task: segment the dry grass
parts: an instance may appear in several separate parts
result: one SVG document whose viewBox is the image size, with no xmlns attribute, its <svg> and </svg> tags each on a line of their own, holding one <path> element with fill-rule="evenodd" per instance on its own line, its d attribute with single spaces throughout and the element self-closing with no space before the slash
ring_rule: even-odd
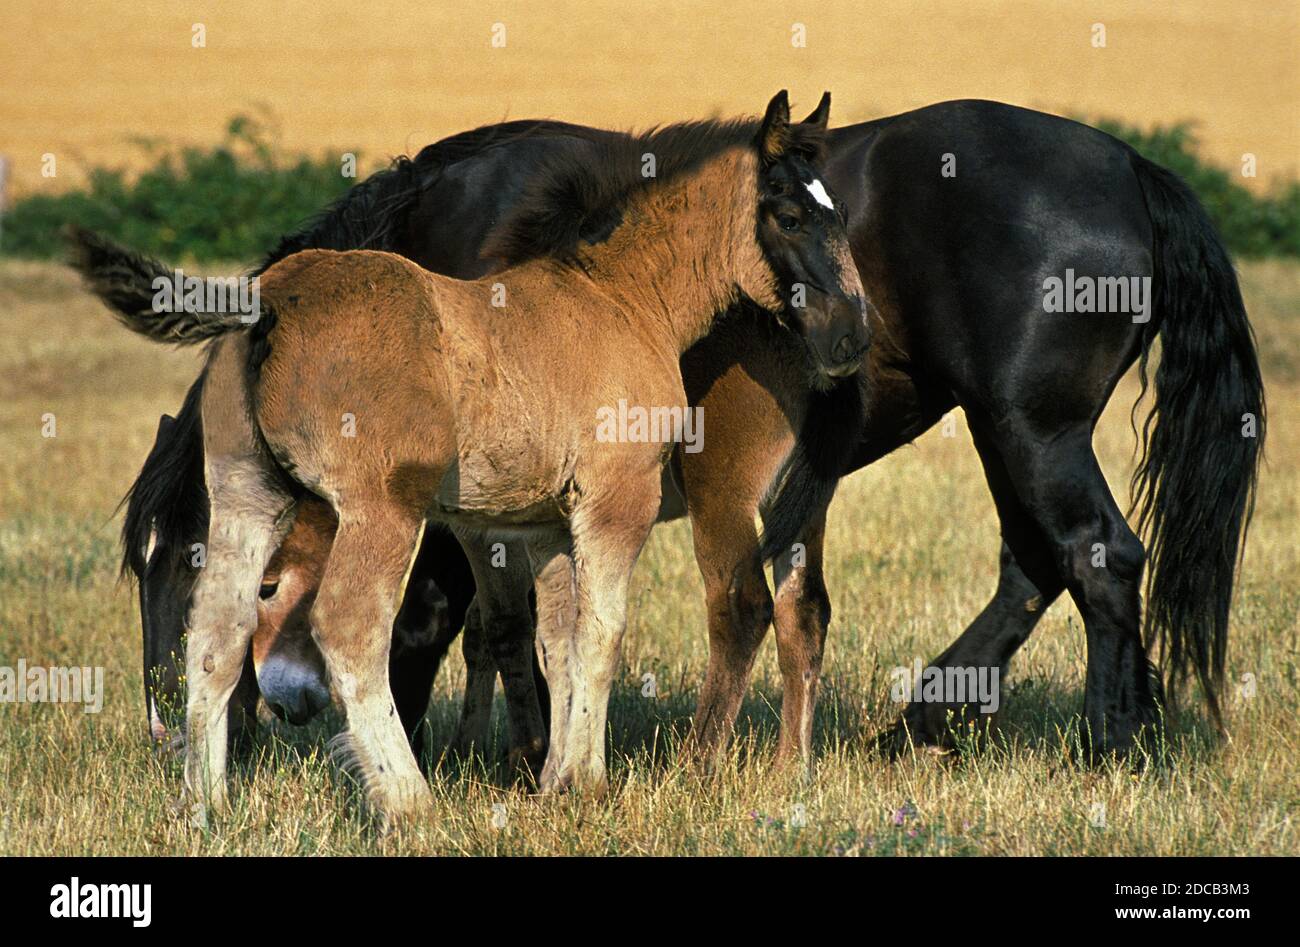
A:
<svg viewBox="0 0 1300 947">
<path fill-rule="evenodd" d="M 144 744 L 137 621 L 132 590 L 115 582 L 117 521 L 111 511 L 147 452 L 159 412 L 176 408 L 197 364 L 192 353 L 163 351 L 121 331 L 60 266 L 0 263 L 0 317 L 6 341 L 0 352 L 0 661 L 105 666 L 108 698 L 99 716 L 54 706 L 0 705 L 0 854 L 500 853 L 741 853 L 1198 854 L 1297 853 L 1300 773 L 1297 616 L 1300 573 L 1296 544 L 1300 443 L 1293 417 L 1300 380 L 1300 268 L 1269 263 L 1244 268 L 1247 301 L 1260 334 L 1273 420 L 1268 466 L 1234 613 L 1230 674 L 1255 674 L 1259 693 L 1231 706 L 1232 743 L 1215 746 L 1192 715 L 1174 730 L 1171 764 L 1142 772 L 1078 770 L 1065 752 L 1082 696 L 1083 638 L 1073 605 L 1057 602 L 1013 667 L 1004 745 L 960 760 L 923 755 L 890 766 L 864 752 L 865 737 L 892 718 L 886 669 L 938 652 L 981 607 L 995 582 L 997 527 L 970 438 L 931 435 L 845 482 L 832 511 L 828 567 L 835 611 L 818 732 L 818 766 L 811 782 L 771 768 L 779 680 L 771 643 L 763 651 L 732 763 L 707 781 L 677 763 L 676 739 L 693 705 L 705 663 L 701 593 L 684 524 L 659 528 L 638 568 L 624 674 L 611 711 L 614 791 L 606 801 L 530 798 L 505 786 L 497 771 L 446 763 L 435 783 L 437 810 L 424 826 L 381 841 L 358 815 L 356 790 L 321 752 L 338 719 L 267 734 L 236 776 L 237 813 L 210 834 L 191 829 L 168 812 L 180 784 L 177 763 L 154 760 Z M 1126 418 L 1136 389 L 1129 378 L 1122 386 L 1097 435 L 1098 450 L 1117 490 L 1126 483 L 1132 445 Z M 430 718 L 436 741 L 450 734 L 464 673 L 458 658 L 438 681 Z M 649 670 L 659 679 L 659 700 L 640 697 L 640 677 Z M 44 412 L 57 415 L 58 437 L 39 436 Z M 1105 805 L 1106 827 L 1089 822 L 1096 804 Z M 505 806 L 505 828 L 493 827 L 493 805 Z M 895 827 L 894 814 L 910 803 L 916 810 Z"/>
</svg>

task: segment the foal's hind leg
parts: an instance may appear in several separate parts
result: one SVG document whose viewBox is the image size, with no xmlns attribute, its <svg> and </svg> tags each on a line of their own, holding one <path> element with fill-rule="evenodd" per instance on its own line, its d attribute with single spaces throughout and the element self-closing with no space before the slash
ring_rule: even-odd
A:
<svg viewBox="0 0 1300 947">
<path fill-rule="evenodd" d="M 397 819 L 430 809 L 431 792 L 417 765 L 394 702 L 388 677 L 392 628 L 423 525 L 420 515 L 391 507 L 376 505 L 339 510 L 340 524 L 311 615 L 313 635 L 326 660 L 330 676 L 347 714 L 348 730 L 337 740 L 363 779 L 369 799 L 386 827 Z"/>
<path fill-rule="evenodd" d="M 256 603 L 262 575 L 285 529 L 284 515 L 292 499 L 278 486 L 257 457 L 210 457 L 208 476 L 212 506 L 206 561 L 195 586 L 185 663 L 188 686 L 185 779 L 188 796 L 200 809 L 195 815 L 202 820 L 208 807 L 220 813 L 226 800 L 227 727 L 231 697 L 245 664 L 249 641 L 257 627 Z"/>
<path fill-rule="evenodd" d="M 822 565 L 826 511 L 824 508 L 805 529 L 800 548 L 783 553 L 773 562 L 776 593 L 774 619 L 779 665 L 783 681 L 781 730 L 778 747 L 778 760 L 782 762 L 798 758 L 808 767 L 812 758 L 812 729 L 826 636 L 831 614 L 830 600 L 825 586 Z"/>
</svg>

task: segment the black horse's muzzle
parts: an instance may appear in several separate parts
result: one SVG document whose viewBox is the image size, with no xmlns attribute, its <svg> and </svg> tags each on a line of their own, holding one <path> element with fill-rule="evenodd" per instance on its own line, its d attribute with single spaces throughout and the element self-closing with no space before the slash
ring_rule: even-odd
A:
<svg viewBox="0 0 1300 947">
<path fill-rule="evenodd" d="M 272 654 L 259 667 L 257 675 L 258 686 L 269 708 L 281 719 L 296 726 L 306 723 L 329 705 L 331 700 L 328 683 L 316 669 L 284 656 Z"/>
</svg>

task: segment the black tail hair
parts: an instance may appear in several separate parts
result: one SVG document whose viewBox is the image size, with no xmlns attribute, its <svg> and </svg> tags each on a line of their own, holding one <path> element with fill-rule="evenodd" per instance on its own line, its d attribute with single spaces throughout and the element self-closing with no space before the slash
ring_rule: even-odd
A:
<svg viewBox="0 0 1300 947">
<path fill-rule="evenodd" d="M 1143 395 L 1148 387 L 1147 362 L 1157 326 L 1161 342 L 1161 359 L 1155 374 L 1155 402 L 1141 430 L 1142 456 L 1132 481 L 1133 501 L 1148 550 L 1146 633 L 1149 647 L 1159 648 L 1167 696 L 1176 701 L 1179 687 L 1194 673 L 1216 722 L 1222 726 L 1219 697 L 1224 675 L 1229 613 L 1235 576 L 1253 512 L 1265 434 L 1265 399 L 1254 339 L 1231 261 L 1212 222 L 1190 188 L 1179 177 L 1134 153 L 1131 158 L 1155 231 L 1155 300 L 1139 367 Z"/>
<path fill-rule="evenodd" d="M 785 464 L 776 495 L 764 512 L 764 530 L 761 542 L 761 554 L 764 561 L 771 560 L 789 550 L 800 537 L 811 518 L 830 503 L 840 478 L 845 472 L 864 425 L 865 405 L 859 381 L 855 375 L 827 389 L 813 389 L 792 453 Z"/>
</svg>

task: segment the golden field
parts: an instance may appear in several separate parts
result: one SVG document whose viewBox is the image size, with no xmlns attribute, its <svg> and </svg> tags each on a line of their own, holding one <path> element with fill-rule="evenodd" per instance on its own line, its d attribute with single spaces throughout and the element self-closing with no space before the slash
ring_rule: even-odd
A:
<svg viewBox="0 0 1300 947">
<path fill-rule="evenodd" d="M 1244 152 L 1257 155 L 1259 176 L 1248 187 L 1294 176 L 1300 167 L 1300 1 L 1241 4 L 1215 0 L 1160 2 L 1041 0 L 802 0 L 717 3 L 687 0 L 635 5 L 617 0 L 400 1 L 378 5 L 330 0 L 218 4 L 185 0 L 7 0 L 0 20 L 0 153 L 11 159 L 14 195 L 72 186 L 96 165 L 131 166 L 143 158 L 131 139 L 152 136 L 169 143 L 206 145 L 217 140 L 230 115 L 264 106 L 279 120 L 285 147 L 309 152 L 362 150 L 367 167 L 468 127 L 504 119 L 550 117 L 617 127 L 640 126 L 679 118 L 759 111 L 776 89 L 790 87 L 796 106 L 811 108 L 824 88 L 835 92 L 834 122 L 860 121 L 952 98 L 983 97 L 1076 116 L 1111 116 L 1144 126 L 1186 119 L 1198 122 L 1206 159 L 1236 169 Z M 41 155 L 57 156 L 57 177 L 41 177 Z M 1106 48 L 1091 45 L 1097 22 L 1106 29 Z M 195 23 L 204 25 L 206 46 L 191 46 Z M 794 24 L 805 28 L 806 46 L 792 46 Z M 504 47 L 492 46 L 494 24 L 504 26 Z"/>
<path fill-rule="evenodd" d="M 0 854 L 654 853 L 659 854 L 1297 854 L 1300 850 L 1299 627 L 1300 434 L 1295 421 L 1300 388 L 1300 267 L 1266 262 L 1242 266 L 1244 292 L 1259 338 L 1271 413 L 1268 461 L 1233 614 L 1229 678 L 1255 675 L 1257 692 L 1228 699 L 1231 742 L 1215 743 L 1196 713 L 1185 713 L 1172 732 L 1170 763 L 1141 770 L 1076 768 L 1067 749 L 1082 701 L 1085 644 L 1077 613 L 1065 599 L 1051 608 L 1013 666 L 1003 714 L 1005 742 L 962 758 L 924 753 L 890 764 L 867 752 L 868 737 L 893 719 L 888 669 L 937 654 L 979 610 L 996 584 L 997 524 L 969 436 L 943 438 L 938 430 L 845 481 L 831 510 L 827 570 L 834 611 L 816 732 L 817 764 L 810 780 L 772 767 L 780 693 L 773 645 L 763 649 L 732 759 L 708 778 L 680 762 L 676 748 L 703 678 L 706 656 L 701 587 L 684 522 L 657 529 L 636 571 L 623 671 L 611 709 L 612 794 L 604 800 L 530 797 L 510 787 L 497 766 L 444 761 L 434 781 L 436 810 L 425 824 L 379 839 L 358 812 L 357 787 L 327 759 L 323 745 L 341 724 L 334 713 L 306 728 L 268 728 L 234 774 L 235 812 L 210 832 L 194 829 L 171 812 L 181 784 L 177 760 L 154 758 L 145 742 L 138 623 L 133 589 L 117 580 L 116 504 L 149 449 L 159 412 L 175 410 L 198 365 L 194 352 L 166 350 L 127 334 L 58 263 L 0 263 L 0 616 L 0 664 L 92 665 L 106 668 L 107 692 L 101 714 L 61 706 L 0 703 Z M 1132 376 L 1122 383 L 1096 435 L 1100 458 L 1120 496 L 1131 468 L 1132 438 L 1126 419 L 1137 390 Z M 449 739 L 465 674 L 457 655 L 437 681 L 430 721 L 435 747 Z M 641 697 L 641 676 L 650 671 L 659 682 L 657 699 Z M 45 413 L 57 418 L 57 437 L 40 436 Z"/>
</svg>

